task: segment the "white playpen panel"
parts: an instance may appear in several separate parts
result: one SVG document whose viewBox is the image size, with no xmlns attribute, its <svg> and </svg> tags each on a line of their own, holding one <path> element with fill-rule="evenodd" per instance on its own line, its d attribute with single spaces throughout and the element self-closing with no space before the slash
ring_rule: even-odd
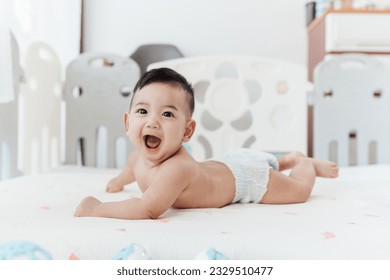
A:
<svg viewBox="0 0 390 280">
<path fill-rule="evenodd" d="M 330 159 L 342 166 L 372 164 L 390 162 L 390 102 L 389 98 L 390 82 L 389 69 L 385 64 L 368 55 L 360 54 L 344 54 L 322 62 L 316 67 L 314 75 L 315 92 L 314 101 L 314 157 L 321 159 Z"/>
<path fill-rule="evenodd" d="M 0 103 L 0 180 L 11 178 L 20 174 L 17 164 L 18 154 L 17 143 L 18 145 L 18 103 L 19 83 L 22 78 L 22 70 L 19 64 L 19 51 L 17 43 L 13 35 L 11 33 L 10 45 L 11 43 L 12 69 L 12 75 L 14 91 L 14 97 L 12 101 L 4 103 Z"/>
<path fill-rule="evenodd" d="M 21 133 L 19 136 L 22 141 L 20 152 L 23 154 L 21 165 L 24 173 L 29 174 L 33 174 L 48 170 L 51 168 L 60 164 L 61 114 L 62 91 L 61 68 L 59 59 L 57 55 L 49 45 L 43 42 L 34 42 L 29 47 L 26 53 L 25 70 L 25 83 L 21 84 L 20 95 L 21 123 Z"/>
<path fill-rule="evenodd" d="M 17 100 L 6 103 L 0 104 L 0 180 L 1 180 L 13 177 L 18 174 L 17 167 L 17 124 L 18 116 L 17 104 L 18 106 Z"/>
<path fill-rule="evenodd" d="M 107 167 L 121 167 L 126 163 L 127 155 L 131 148 L 129 142 L 125 137 L 123 118 L 124 112 L 129 110 L 130 97 L 133 89 L 140 76 L 140 70 L 135 61 L 129 58 L 107 53 L 84 53 L 70 63 L 67 68 L 66 73 L 65 94 L 64 98 L 66 103 L 66 154 L 65 163 L 70 164 L 82 163 L 80 165 Z M 99 146 L 105 148 L 99 150 Z M 117 144 L 122 142 L 122 146 Z"/>
<path fill-rule="evenodd" d="M 235 148 L 250 147 L 274 153 L 285 153 L 295 149 L 307 153 L 307 93 L 310 88 L 310 84 L 307 80 L 307 71 L 304 66 L 284 61 L 250 56 L 210 56 L 206 57 L 180 58 L 151 64 L 148 69 L 163 67 L 168 67 L 177 71 L 187 78 L 194 86 L 196 103 L 194 117 L 198 124 L 195 134 L 189 144 L 192 153 L 196 159 L 202 160 Z"/>
</svg>

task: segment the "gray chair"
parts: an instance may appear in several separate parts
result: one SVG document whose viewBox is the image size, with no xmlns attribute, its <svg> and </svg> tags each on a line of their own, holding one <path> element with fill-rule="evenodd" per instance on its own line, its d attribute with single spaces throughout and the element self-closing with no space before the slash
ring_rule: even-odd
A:
<svg viewBox="0 0 390 280">
<path fill-rule="evenodd" d="M 168 44 L 145 44 L 147 45 L 142 45 L 137 48 L 130 57 L 137 62 L 141 69 L 141 73 L 145 73 L 149 64 L 153 63 L 183 57 L 183 55 L 179 49 L 176 46 Z"/>
<path fill-rule="evenodd" d="M 5 103 L 0 103 L 0 180 L 7 179 L 21 174 L 17 167 L 18 151 L 17 146 L 18 140 L 18 99 L 19 85 L 22 75 L 22 71 L 19 64 L 19 52 L 17 43 L 14 37 L 11 35 L 11 42 L 13 73 L 13 81 L 15 97 L 13 101 Z"/>
<path fill-rule="evenodd" d="M 390 83 L 388 66 L 371 56 L 362 54 L 344 54 L 322 62 L 315 68 L 314 77 L 315 93 L 314 97 L 313 134 L 314 157 L 321 159 L 335 161 L 341 166 L 361 165 L 381 163 L 390 163 Z"/>
<path fill-rule="evenodd" d="M 125 135 L 123 120 L 124 113 L 129 110 L 131 92 L 140 76 L 139 66 L 131 59 L 113 54 L 101 53 L 84 53 L 69 64 L 66 70 L 65 96 L 66 108 L 66 164 L 79 164 L 89 166 L 99 166 L 99 156 L 103 158 L 101 167 L 122 167 L 126 160 L 118 157 L 126 157 L 131 148 L 128 139 L 124 139 Z M 125 151 L 118 153 L 118 140 L 122 140 Z M 101 139 L 105 144 L 98 146 Z M 103 133 L 106 137 L 100 137 Z"/>
</svg>

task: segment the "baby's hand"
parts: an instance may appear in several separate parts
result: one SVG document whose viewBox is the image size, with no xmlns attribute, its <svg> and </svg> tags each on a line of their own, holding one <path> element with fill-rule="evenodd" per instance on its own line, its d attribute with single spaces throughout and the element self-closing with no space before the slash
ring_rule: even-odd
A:
<svg viewBox="0 0 390 280">
<path fill-rule="evenodd" d="M 118 192 L 123 190 L 125 185 L 118 183 L 117 177 L 116 177 L 112 179 L 108 182 L 108 183 L 106 187 L 106 192 L 110 192 L 110 193 L 114 192 Z"/>
<path fill-rule="evenodd" d="M 78 207 L 77 207 L 75 211 L 74 216 L 79 217 L 94 216 L 93 212 L 97 206 L 98 206 L 102 203 L 100 201 L 93 197 L 89 196 L 89 197 L 84 198 L 80 203 Z"/>
</svg>

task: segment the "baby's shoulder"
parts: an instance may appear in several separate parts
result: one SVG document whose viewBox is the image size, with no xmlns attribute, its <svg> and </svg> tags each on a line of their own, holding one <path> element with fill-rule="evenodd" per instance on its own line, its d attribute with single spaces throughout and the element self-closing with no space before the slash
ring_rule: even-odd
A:
<svg viewBox="0 0 390 280">
<path fill-rule="evenodd" d="M 171 172 L 183 174 L 193 173 L 196 169 L 197 170 L 200 164 L 194 160 L 191 156 L 184 154 L 178 154 L 173 157 L 172 157 L 168 160 L 162 165 L 162 169 L 167 170 Z"/>
<path fill-rule="evenodd" d="M 172 157 L 162 165 L 168 168 L 173 168 L 179 170 L 183 170 L 190 169 L 195 167 L 197 163 L 191 158 L 184 155 L 177 155 L 173 157 Z"/>
</svg>

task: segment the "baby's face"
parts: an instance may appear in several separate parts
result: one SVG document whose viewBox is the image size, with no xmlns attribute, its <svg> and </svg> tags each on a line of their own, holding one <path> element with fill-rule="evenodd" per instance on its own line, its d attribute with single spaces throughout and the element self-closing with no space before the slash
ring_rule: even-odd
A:
<svg viewBox="0 0 390 280">
<path fill-rule="evenodd" d="M 144 87 L 135 94 L 130 112 L 125 115 L 125 124 L 127 133 L 134 147 L 154 161 L 162 161 L 170 157 L 180 149 L 182 141 L 188 141 L 192 134 L 195 127 L 194 123 L 189 116 L 185 93 L 181 88 L 167 84 L 159 83 L 153 83 Z"/>
</svg>

